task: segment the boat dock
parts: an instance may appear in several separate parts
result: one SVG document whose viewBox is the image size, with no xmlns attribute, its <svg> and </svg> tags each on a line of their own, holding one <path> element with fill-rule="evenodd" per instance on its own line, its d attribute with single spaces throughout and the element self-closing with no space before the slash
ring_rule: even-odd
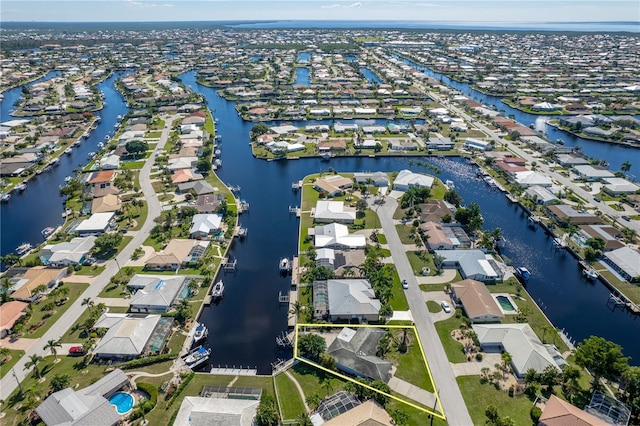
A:
<svg viewBox="0 0 640 426">
<path fill-rule="evenodd" d="M 615 294 L 611 292 L 607 301 L 607 305 L 612 305 L 612 310 L 618 308 L 625 309 L 631 313 L 635 315 L 640 315 L 640 307 L 625 296 L 624 294 L 618 292 Z"/>
<path fill-rule="evenodd" d="M 278 298 L 279 303 L 289 303 L 290 297 L 291 296 L 287 294 L 283 294 L 282 291 L 279 291 Z"/>
<path fill-rule="evenodd" d="M 295 214 L 297 218 L 301 216 L 301 208 L 300 208 L 297 206 L 289 206 L 289 213 L 291 214 Z"/>
<path fill-rule="evenodd" d="M 228 258 L 224 258 L 222 264 L 223 270 L 226 272 L 235 272 L 237 268 L 237 259 L 232 260 Z"/>
<path fill-rule="evenodd" d="M 297 320 L 297 314 L 293 308 L 298 301 L 298 291 L 293 289 L 289 291 L 288 300 L 288 310 L 287 323 L 289 328 L 295 327 Z"/>
<path fill-rule="evenodd" d="M 303 182 L 301 179 L 300 181 L 292 183 L 292 189 L 294 192 L 302 188 L 303 184 Z"/>
<path fill-rule="evenodd" d="M 299 258 L 296 256 L 294 256 L 292 262 L 292 266 L 291 271 L 292 275 L 291 284 L 294 288 L 295 287 L 299 284 L 299 276 L 300 278 L 299 269 Z"/>
<path fill-rule="evenodd" d="M 212 296 L 209 294 L 207 294 L 204 299 L 204 305 L 207 306 L 211 305 L 212 300 Z"/>
<path fill-rule="evenodd" d="M 218 367 L 214 367 L 210 369 L 210 374 L 218 375 L 241 376 L 257 376 L 257 367 L 253 368 L 240 366 L 236 367 L 235 365 L 231 366 L 226 365 L 223 367 L 219 364 Z"/>
<path fill-rule="evenodd" d="M 238 214 L 249 211 L 249 203 L 245 200 L 238 200 L 237 203 Z"/>
<path fill-rule="evenodd" d="M 283 331 L 280 335 L 276 336 L 275 341 L 276 339 L 276 344 L 280 347 L 285 348 L 289 348 L 293 347 L 293 332 L 291 332 Z"/>
</svg>

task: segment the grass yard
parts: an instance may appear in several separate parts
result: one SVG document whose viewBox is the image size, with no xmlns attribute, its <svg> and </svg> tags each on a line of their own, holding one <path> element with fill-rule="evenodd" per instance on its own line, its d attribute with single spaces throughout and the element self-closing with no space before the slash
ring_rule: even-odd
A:
<svg viewBox="0 0 640 426">
<path fill-rule="evenodd" d="M 411 330 L 407 330 L 408 351 L 404 355 L 396 351 L 389 354 L 389 358 L 397 361 L 397 369 L 395 376 L 430 392 L 434 392 L 434 386 L 429 376 L 421 350 L 416 338 L 415 333 Z M 396 329 L 392 329 L 395 341 L 400 342 L 403 336 L 403 330 Z"/>
<path fill-rule="evenodd" d="M 304 390 L 307 397 L 316 393 L 323 397 L 327 396 L 327 390 L 329 390 L 328 394 L 332 394 L 344 388 L 346 381 L 338 377 L 302 362 L 299 362 L 290 369 L 291 374 L 294 376 Z M 327 380 L 330 385 L 323 385 Z"/>
<path fill-rule="evenodd" d="M 5 377 L 3 376 L 11 370 L 11 369 L 25 353 L 24 351 L 20 350 L 9 350 L 8 356 L 12 357 L 8 361 L 0 363 L 0 378 Z"/>
<path fill-rule="evenodd" d="M 405 311 L 409 310 L 409 308 L 404 289 L 402 288 L 401 281 L 399 277 L 394 267 L 392 294 L 390 304 L 394 311 Z"/>
<path fill-rule="evenodd" d="M 32 316 L 25 324 L 24 331 L 25 333 L 23 337 L 28 338 L 41 338 L 46 332 L 64 313 L 89 286 L 89 284 L 83 283 L 65 283 L 64 286 L 69 289 L 68 299 L 62 306 L 55 306 L 54 311 L 42 310 L 43 307 L 52 301 L 45 298 L 36 303 L 32 303 Z M 40 323 L 42 320 L 45 323 L 32 332 L 28 332 L 30 328 Z M 50 312 L 54 312 L 53 314 L 49 316 Z"/>
<path fill-rule="evenodd" d="M 630 283 L 626 281 L 621 281 L 611 272 L 597 263 L 593 265 L 603 277 L 632 301 L 637 304 L 640 304 L 640 285 Z"/>
<path fill-rule="evenodd" d="M 457 318 L 453 316 L 447 320 L 435 322 L 436 329 L 448 359 L 450 362 L 457 363 L 466 362 L 467 359 L 463 351 L 463 345 L 451 337 L 451 332 L 454 330 L 459 328 L 462 323 L 461 318 Z"/>
<path fill-rule="evenodd" d="M 86 308 L 83 312 L 73 325 L 67 331 L 60 339 L 61 343 L 82 343 L 84 339 L 83 337 L 80 337 L 83 331 L 81 326 L 89 317 L 89 312 Z"/>
<path fill-rule="evenodd" d="M 436 302 L 431 300 L 430 300 L 426 302 L 427 306 L 428 309 L 430 313 L 437 313 L 442 311 L 441 305 Z"/>
<path fill-rule="evenodd" d="M 491 384 L 480 384 L 480 376 L 463 376 L 456 379 L 474 424 L 478 425 L 485 424 L 487 419 L 485 413 L 486 408 L 490 405 L 498 406 L 498 411 L 501 418 L 510 417 L 516 425 L 523 426 L 534 425 L 529 415 L 530 410 L 533 404 L 525 395 L 521 395 L 510 397 L 507 392 L 498 390 Z"/>
<path fill-rule="evenodd" d="M 281 410 L 281 416 L 283 420 L 296 419 L 305 409 L 302 398 L 294 384 L 286 374 L 282 373 L 275 377 L 274 381 L 277 388 L 278 399 Z"/>
<path fill-rule="evenodd" d="M 406 252 L 409 261 L 416 276 L 422 276 L 422 268 L 428 267 L 430 271 L 428 275 L 433 277 L 436 273 L 436 267 L 433 261 L 433 257 L 426 249 L 421 251 L 412 251 Z"/>
<path fill-rule="evenodd" d="M 82 266 L 80 270 L 74 270 L 74 274 L 77 275 L 89 276 L 91 277 L 99 275 L 104 271 L 105 267 L 96 265 L 94 264 L 95 265 L 87 266 Z"/>
<path fill-rule="evenodd" d="M 416 242 L 410 237 L 411 231 L 411 227 L 403 224 L 397 224 L 396 227 L 397 232 L 400 239 L 403 244 L 413 244 Z"/>
</svg>

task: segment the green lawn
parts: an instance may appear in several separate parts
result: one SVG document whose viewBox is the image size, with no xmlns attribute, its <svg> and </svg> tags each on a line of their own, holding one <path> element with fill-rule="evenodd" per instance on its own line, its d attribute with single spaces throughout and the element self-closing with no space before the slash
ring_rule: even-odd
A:
<svg viewBox="0 0 640 426">
<path fill-rule="evenodd" d="M 275 377 L 275 385 L 277 389 L 279 404 L 282 411 L 281 416 L 283 420 L 295 419 L 305 410 L 302 398 L 294 384 L 286 374 L 282 373 Z"/>
<path fill-rule="evenodd" d="M 414 244 L 415 242 L 410 236 L 411 231 L 411 227 L 403 224 L 397 224 L 396 227 L 397 232 L 400 239 L 403 244 Z"/>
<path fill-rule="evenodd" d="M 510 397 L 507 392 L 496 389 L 494 385 L 490 384 L 480 384 L 480 376 L 463 376 L 456 379 L 474 424 L 479 425 L 485 424 L 487 419 L 485 413 L 486 408 L 490 405 L 497 406 L 500 417 L 510 417 L 516 425 L 523 426 L 534 425 L 529 415 L 530 410 L 533 404 L 525 395 Z"/>
<path fill-rule="evenodd" d="M 409 310 L 408 303 L 406 299 L 406 295 L 402 287 L 400 279 L 394 267 L 393 281 L 392 290 L 392 296 L 390 302 L 391 307 L 395 311 L 405 311 Z"/>
<path fill-rule="evenodd" d="M 82 324 L 89 318 L 89 312 L 86 308 L 83 312 L 73 325 L 67 331 L 61 338 L 60 341 L 63 343 L 79 343 L 83 342 L 84 338 L 80 336 L 82 332 L 82 328 L 79 326 Z"/>
<path fill-rule="evenodd" d="M 632 301 L 637 304 L 640 304 L 640 285 L 630 283 L 626 281 L 621 281 L 610 271 L 599 264 L 592 265 L 598 270 L 598 272 L 614 286 Z"/>
<path fill-rule="evenodd" d="M 397 369 L 395 376 L 430 392 L 434 392 L 433 384 L 429 376 L 421 350 L 416 338 L 415 333 L 411 330 L 407 330 L 407 339 L 409 343 L 407 353 L 401 354 L 394 350 L 389 357 L 397 362 Z M 395 341 L 400 342 L 403 336 L 403 330 L 396 329 L 391 331 L 393 332 Z"/>
<path fill-rule="evenodd" d="M 406 252 L 407 257 L 411 265 L 415 275 L 422 276 L 422 268 L 427 267 L 430 269 L 429 276 L 434 276 L 436 272 L 436 268 L 433 261 L 433 257 L 426 249 L 421 251 L 410 251 Z"/>
<path fill-rule="evenodd" d="M 381 244 L 387 244 L 387 239 L 385 235 L 381 233 L 379 233 L 378 236 L 378 242 Z"/>
<path fill-rule="evenodd" d="M 138 216 L 134 218 L 136 222 L 135 226 L 131 227 L 130 230 L 140 230 L 142 227 L 147 218 L 148 214 L 148 204 L 145 202 L 143 202 L 143 206 L 140 208 Z M 136 206 L 136 213 L 138 208 Z"/>
<path fill-rule="evenodd" d="M 89 276 L 91 277 L 99 275 L 105 270 L 105 267 L 96 265 L 94 264 L 95 265 L 87 266 L 82 266 L 80 270 L 74 270 L 74 274 L 77 275 Z"/>
<path fill-rule="evenodd" d="M 461 318 L 457 318 L 454 316 L 443 321 L 434 322 L 436 329 L 448 358 L 450 362 L 457 363 L 466 362 L 467 359 L 463 351 L 463 345 L 451 337 L 451 332 L 456 329 L 460 328 L 461 322 L 462 324 Z"/>
<path fill-rule="evenodd" d="M 170 353 L 179 353 L 187 337 L 187 336 L 182 333 L 178 332 L 174 332 L 174 333 L 171 337 L 167 345 L 167 346 L 170 350 Z"/>
<path fill-rule="evenodd" d="M 324 387 L 323 382 L 329 381 L 330 386 L 327 386 L 330 395 L 331 394 L 343 389 L 345 382 L 344 380 L 305 363 L 299 362 L 290 369 L 291 374 L 294 376 L 301 386 L 307 396 L 317 393 L 322 397 L 327 396 L 327 391 Z"/>
<path fill-rule="evenodd" d="M 25 333 L 23 337 L 28 338 L 38 338 L 43 336 L 46 332 L 62 315 L 74 302 L 89 286 L 89 284 L 83 283 L 68 283 L 68 282 L 63 285 L 70 290 L 68 297 L 69 298 L 62 306 L 56 306 L 53 315 L 49 316 L 50 312 L 41 308 L 52 301 L 46 298 L 42 299 L 38 302 L 31 304 L 32 308 L 32 316 L 25 324 L 24 331 Z M 44 324 L 31 333 L 29 332 L 29 328 L 39 323 L 44 320 Z"/>
<path fill-rule="evenodd" d="M 433 313 L 437 313 L 442 311 L 441 305 L 436 302 L 431 300 L 430 300 L 426 302 L 429 312 Z"/>
<path fill-rule="evenodd" d="M 20 350 L 10 350 L 10 353 L 7 355 L 11 357 L 11 359 L 3 363 L 0 363 L 0 378 L 5 377 L 3 376 L 11 370 L 11 369 L 25 353 L 24 351 Z"/>
</svg>

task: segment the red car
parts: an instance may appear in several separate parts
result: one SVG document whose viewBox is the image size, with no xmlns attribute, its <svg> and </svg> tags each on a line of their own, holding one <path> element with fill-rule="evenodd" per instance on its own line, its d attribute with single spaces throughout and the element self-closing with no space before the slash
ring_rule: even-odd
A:
<svg viewBox="0 0 640 426">
<path fill-rule="evenodd" d="M 69 348 L 69 355 L 72 356 L 77 356 L 84 355 L 86 352 L 82 346 L 74 346 Z"/>
</svg>

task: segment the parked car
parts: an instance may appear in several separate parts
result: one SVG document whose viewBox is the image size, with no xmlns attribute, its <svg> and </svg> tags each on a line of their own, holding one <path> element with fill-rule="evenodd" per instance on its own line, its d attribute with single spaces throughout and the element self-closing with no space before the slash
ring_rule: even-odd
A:
<svg viewBox="0 0 640 426">
<path fill-rule="evenodd" d="M 84 266 L 88 266 L 93 265 L 96 261 L 97 260 L 93 257 L 88 257 L 90 258 L 85 259 L 83 263 Z"/>
<path fill-rule="evenodd" d="M 629 216 L 625 215 L 623 215 L 620 217 L 626 221 L 630 221 L 630 220 Z"/>
<path fill-rule="evenodd" d="M 451 313 L 451 307 L 446 301 L 442 301 L 440 305 L 445 313 Z"/>
<path fill-rule="evenodd" d="M 69 348 L 69 355 L 72 356 L 80 356 L 85 354 L 86 353 L 85 349 L 81 346 L 73 346 Z"/>
<path fill-rule="evenodd" d="M 408 289 L 409 287 L 408 283 L 406 279 L 403 279 L 402 281 L 402 285 L 403 289 Z"/>
</svg>

